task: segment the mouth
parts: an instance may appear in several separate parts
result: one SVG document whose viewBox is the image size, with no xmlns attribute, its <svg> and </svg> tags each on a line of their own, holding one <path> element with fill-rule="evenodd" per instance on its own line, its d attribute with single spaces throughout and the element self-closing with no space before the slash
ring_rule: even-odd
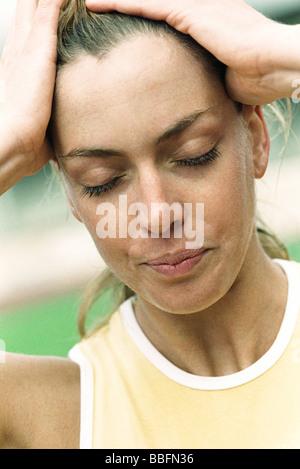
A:
<svg viewBox="0 0 300 469">
<path fill-rule="evenodd" d="M 211 249 L 202 249 L 198 250 L 189 250 L 167 255 L 163 257 L 144 263 L 147 266 L 155 271 L 170 277 L 186 275 L 203 259 L 210 250 Z"/>
</svg>

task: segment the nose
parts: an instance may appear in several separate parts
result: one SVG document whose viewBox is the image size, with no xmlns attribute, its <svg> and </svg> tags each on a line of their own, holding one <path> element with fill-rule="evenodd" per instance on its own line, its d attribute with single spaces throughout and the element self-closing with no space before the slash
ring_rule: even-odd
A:
<svg viewBox="0 0 300 469">
<path fill-rule="evenodd" d="M 157 172 L 150 171 L 145 178 L 140 177 L 140 186 L 139 190 L 141 202 L 141 214 L 140 218 L 141 224 L 141 228 L 148 237 L 155 238 L 169 238 L 172 236 L 178 238 L 182 237 L 183 217 L 184 214 L 182 205 L 174 192 L 174 188 L 170 180 Z"/>
</svg>

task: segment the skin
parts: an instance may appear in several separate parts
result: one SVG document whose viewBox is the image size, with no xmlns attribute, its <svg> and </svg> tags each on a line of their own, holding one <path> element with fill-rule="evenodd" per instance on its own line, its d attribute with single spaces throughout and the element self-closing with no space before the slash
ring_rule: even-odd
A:
<svg viewBox="0 0 300 469">
<path fill-rule="evenodd" d="M 263 252 L 255 232 L 255 201 L 254 180 L 263 176 L 268 164 L 269 138 L 260 107 L 244 106 L 241 116 L 219 81 L 173 40 L 149 37 L 137 37 L 116 47 L 106 60 L 100 62 L 91 57 L 83 57 L 62 71 L 57 86 L 53 119 L 53 132 L 56 151 L 74 215 L 86 225 L 101 255 L 113 272 L 138 295 L 136 310 L 137 318 L 146 335 L 159 350 L 177 366 L 196 374 L 216 376 L 236 372 L 251 364 L 267 350 L 276 337 L 284 314 L 287 290 L 285 274 Z M 184 248 L 185 239 L 130 239 L 98 239 L 96 229 L 99 217 L 95 216 L 98 203 L 109 202 L 118 207 L 119 194 L 127 194 L 129 205 L 137 201 L 146 204 L 150 215 L 152 202 L 173 204 L 200 201 L 205 204 L 205 247 L 211 249 L 205 258 L 186 276 L 170 280 L 144 263 Z M 181 134 L 155 146 L 156 138 L 186 115 L 213 108 Z M 204 154 L 217 146 L 222 156 L 203 168 L 174 166 L 175 154 L 188 159 Z M 114 149 L 125 156 L 95 157 L 62 157 L 73 150 L 82 147 L 98 149 Z M 82 196 L 84 186 L 97 186 L 105 184 L 121 174 L 125 176 L 121 183 L 98 197 Z M 281 293 L 273 299 L 274 284 Z"/>
<path fill-rule="evenodd" d="M 212 250 L 206 263 L 200 264 L 189 277 L 174 283 L 160 278 L 140 264 L 150 257 L 165 253 L 167 241 L 174 247 L 173 240 L 158 239 L 142 245 L 138 242 L 99 242 L 95 235 L 95 199 L 81 198 L 78 188 L 78 173 L 84 174 L 88 184 L 94 183 L 84 169 L 85 165 L 94 169 L 93 175 L 104 175 L 98 161 L 81 161 L 76 169 L 72 161 L 60 161 L 74 215 L 85 223 L 107 263 L 140 294 L 135 313 L 139 322 L 154 345 L 174 363 L 189 372 L 218 376 L 244 368 L 261 356 L 274 341 L 282 320 L 287 291 L 285 275 L 264 254 L 253 231 L 254 201 L 253 182 L 255 177 L 262 177 L 267 164 L 269 143 L 260 107 L 244 106 L 243 116 L 248 127 L 246 138 L 237 143 L 232 124 L 241 122 L 232 103 L 219 85 L 173 45 L 174 52 L 188 67 L 171 64 L 164 45 L 147 42 L 147 50 L 161 59 L 156 61 L 135 62 L 131 69 L 126 68 L 124 58 L 130 62 L 142 54 L 137 44 L 121 48 L 100 65 L 85 56 L 76 64 L 65 69 L 58 87 L 54 127 L 61 120 L 62 129 L 55 132 L 57 153 L 70 151 L 80 135 L 80 145 L 119 145 L 127 153 L 126 162 L 119 162 L 128 177 L 123 189 L 133 201 L 193 201 L 199 197 L 205 204 L 207 241 Z M 299 28 L 284 28 L 258 16 L 240 0 L 231 0 L 230 4 L 215 0 L 213 9 L 210 1 L 184 2 L 98 2 L 90 0 L 88 7 L 126 10 L 140 8 L 140 13 L 158 19 L 158 14 L 182 31 L 189 32 L 228 66 L 227 89 L 231 96 L 247 104 L 266 103 L 290 94 L 290 83 L 300 67 L 296 60 L 299 41 Z M 39 171 L 55 153 L 45 134 L 51 114 L 55 75 L 58 15 L 64 0 L 19 0 L 16 15 L 1 59 L 0 76 L 6 87 L 6 100 L 0 103 L 0 195 L 24 177 Z M 0 370 L 0 448 L 79 448 L 80 384 L 78 366 L 67 360 L 6 354 L 6 363 Z M 216 114 L 198 122 L 184 134 L 154 150 L 153 140 L 184 114 L 213 104 L 217 105 Z M 171 169 L 174 148 L 183 148 L 185 158 L 194 144 L 196 153 L 208 150 L 216 140 L 222 148 L 222 157 L 208 167 Z M 118 86 L 111 87 L 116 65 L 123 68 Z M 158 292 L 176 291 L 179 302 L 175 304 L 171 294 L 166 298 Z M 81 76 L 92 77 L 83 93 Z M 75 109 L 71 89 L 80 98 Z M 60 94 L 64 87 L 67 91 L 64 100 Z M 223 40 L 225 17 L 227 39 Z M 80 112 L 75 123 L 73 111 Z M 132 112 L 126 113 L 131 99 Z M 195 283 L 202 287 L 195 293 Z M 274 300 L 273 291 L 280 292 Z M 240 38 L 247 32 L 244 42 Z M 93 101 L 87 99 L 92 93 Z"/>
<path fill-rule="evenodd" d="M 47 357 L 35 357 L 7 354 L 5 364 L 1 364 L 0 373 L 0 395 L 1 399 L 0 414 L 0 449 L 75 449 L 79 447 L 80 421 L 80 383 L 79 370 L 76 364 L 64 359 Z"/>
</svg>

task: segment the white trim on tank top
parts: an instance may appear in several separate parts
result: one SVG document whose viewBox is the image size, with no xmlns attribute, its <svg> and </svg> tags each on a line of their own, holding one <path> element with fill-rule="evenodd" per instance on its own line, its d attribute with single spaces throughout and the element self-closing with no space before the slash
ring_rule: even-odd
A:
<svg viewBox="0 0 300 469">
<path fill-rule="evenodd" d="M 292 263 L 285 261 L 276 259 L 275 262 L 279 264 L 285 270 L 288 280 L 288 295 L 286 309 L 283 321 L 279 332 L 273 344 L 267 352 L 256 362 L 242 371 L 229 375 L 218 377 L 206 377 L 190 374 L 177 367 L 161 354 L 152 344 L 143 332 L 136 319 L 132 303 L 134 298 L 127 300 L 120 308 L 123 321 L 128 333 L 135 344 L 147 359 L 159 370 L 166 376 L 177 383 L 190 388 L 201 390 L 224 390 L 243 385 L 255 379 L 263 374 L 273 366 L 280 358 L 286 349 L 289 343 L 295 327 L 300 308 L 300 288 L 299 275 Z"/>
<path fill-rule="evenodd" d="M 81 351 L 77 344 L 69 353 L 69 357 L 73 362 L 78 364 L 80 368 L 80 382 L 81 394 L 80 399 L 81 403 L 80 408 L 80 448 L 85 450 L 92 449 L 93 441 L 93 424 L 94 402 L 94 379 L 92 366 L 87 358 Z"/>
</svg>

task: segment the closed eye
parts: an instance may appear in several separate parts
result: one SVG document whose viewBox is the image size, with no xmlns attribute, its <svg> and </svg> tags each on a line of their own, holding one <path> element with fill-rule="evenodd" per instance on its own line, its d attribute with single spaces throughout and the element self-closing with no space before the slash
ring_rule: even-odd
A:
<svg viewBox="0 0 300 469">
<path fill-rule="evenodd" d="M 84 196 L 89 196 L 90 198 L 94 197 L 98 197 L 103 193 L 108 192 L 114 188 L 120 181 L 123 177 L 124 176 L 122 176 L 115 178 L 104 185 L 93 187 L 84 187 L 82 194 Z"/>
<path fill-rule="evenodd" d="M 187 166 L 201 166 L 207 165 L 221 156 L 220 152 L 215 148 L 206 154 L 195 158 L 181 159 L 175 161 L 176 165 Z"/>
<path fill-rule="evenodd" d="M 189 166 L 187 167 L 196 166 L 204 166 L 209 164 L 221 156 L 220 152 L 215 148 L 204 155 L 199 156 L 199 157 L 183 159 L 176 160 L 174 163 L 179 166 Z M 113 179 L 105 184 L 99 186 L 91 187 L 84 187 L 82 194 L 84 196 L 89 196 L 90 198 L 94 197 L 98 197 L 102 194 L 110 191 L 122 180 L 124 176 L 120 176 Z"/>
</svg>

